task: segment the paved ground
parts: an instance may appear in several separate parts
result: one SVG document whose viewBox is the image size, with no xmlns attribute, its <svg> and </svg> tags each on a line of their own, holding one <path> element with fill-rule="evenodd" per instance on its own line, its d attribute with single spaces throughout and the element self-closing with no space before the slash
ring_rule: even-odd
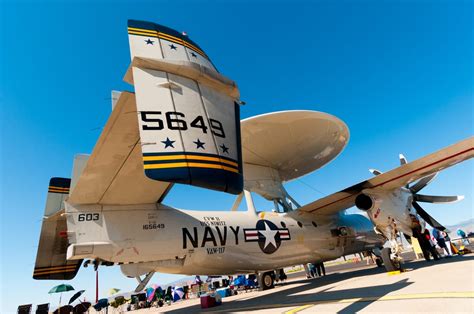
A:
<svg viewBox="0 0 474 314">
<path fill-rule="evenodd" d="M 436 262 L 429 262 L 423 261 L 406 263 L 407 272 L 396 275 L 388 275 L 383 269 L 372 266 L 367 266 L 363 263 L 349 265 L 328 267 L 328 275 L 322 278 L 308 279 L 304 276 L 291 276 L 286 284 L 278 286 L 274 289 L 268 291 L 243 293 L 236 296 L 225 298 L 222 305 L 211 309 L 202 310 L 199 305 L 199 300 L 188 300 L 158 309 L 139 310 L 135 313 L 165 312 L 174 313 L 224 312 L 281 313 L 302 313 L 329 312 L 352 313 L 361 311 L 366 312 L 445 312 L 474 313 L 474 254 L 464 256 L 458 256 Z"/>
</svg>

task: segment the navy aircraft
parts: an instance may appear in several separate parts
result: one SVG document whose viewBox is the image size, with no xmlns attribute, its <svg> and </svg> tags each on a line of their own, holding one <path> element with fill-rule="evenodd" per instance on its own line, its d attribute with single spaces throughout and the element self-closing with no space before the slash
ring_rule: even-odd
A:
<svg viewBox="0 0 474 314">
<path fill-rule="evenodd" d="M 123 274 L 139 281 L 137 291 L 142 289 L 156 272 L 187 274 L 226 275 L 257 272 L 261 287 L 266 289 L 274 286 L 274 270 L 293 265 L 335 259 L 343 255 L 370 250 L 382 258 L 387 270 L 399 269 L 399 249 L 395 240 L 398 232 L 416 236 L 422 233 L 425 221 L 439 227 L 437 222 L 416 203 L 455 201 L 458 197 L 439 197 L 419 195 L 418 191 L 431 181 L 437 172 L 473 156 L 474 137 L 409 163 L 402 157 L 402 166 L 384 173 L 374 170 L 375 177 L 301 207 L 288 193 L 283 184 L 316 170 L 333 160 L 348 145 L 349 129 L 340 119 L 326 113 L 302 110 L 269 113 L 240 121 L 240 94 L 236 83 L 219 72 L 204 51 L 185 34 L 154 23 L 130 20 L 128 28 L 132 63 L 123 79 L 134 86 L 134 92 L 113 93 L 113 110 L 91 155 L 76 155 L 71 178 L 51 178 L 49 186 L 33 279 L 73 279 L 82 264 L 119 265 Z M 165 204 L 166 196 L 175 184 L 186 184 L 237 195 L 232 208 L 221 211 L 198 211 L 177 209 Z M 274 211 L 260 211 L 255 208 L 252 193 L 257 193 L 274 204 Z M 346 214 L 344 210 L 355 205 L 368 213 L 369 219 L 362 215 Z M 247 211 L 236 211 L 244 198 L 247 206 Z M 391 247 L 381 249 L 388 239 Z"/>
</svg>

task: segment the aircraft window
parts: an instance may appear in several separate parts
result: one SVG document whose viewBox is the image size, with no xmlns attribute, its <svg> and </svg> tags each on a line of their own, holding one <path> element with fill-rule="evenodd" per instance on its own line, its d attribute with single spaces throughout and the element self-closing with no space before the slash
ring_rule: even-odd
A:
<svg viewBox="0 0 474 314">
<path fill-rule="evenodd" d="M 282 227 L 285 228 L 286 228 L 286 226 L 285 222 L 282 221 L 281 224 Z"/>
<path fill-rule="evenodd" d="M 317 227 L 317 225 L 313 220 L 312 222 L 313 226 L 316 227 Z"/>
<path fill-rule="evenodd" d="M 297 223 L 300 228 L 304 227 L 303 226 L 303 225 L 299 220 Z"/>
</svg>

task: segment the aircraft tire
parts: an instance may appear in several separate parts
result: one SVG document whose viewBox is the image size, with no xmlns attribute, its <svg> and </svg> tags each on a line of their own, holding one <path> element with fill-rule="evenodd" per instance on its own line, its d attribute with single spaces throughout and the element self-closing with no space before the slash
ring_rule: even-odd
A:
<svg viewBox="0 0 474 314">
<path fill-rule="evenodd" d="M 389 272 L 400 270 L 400 267 L 399 263 L 394 262 L 390 257 L 391 253 L 391 249 L 389 248 L 383 248 L 381 252 L 381 255 L 386 271 Z"/>
<path fill-rule="evenodd" d="M 272 271 L 268 272 L 267 272 L 260 274 L 259 275 L 261 290 L 266 290 L 274 288 L 275 276 L 274 272 Z"/>
<path fill-rule="evenodd" d="M 383 266 L 383 262 L 381 258 L 379 257 L 378 256 L 375 260 L 377 267 L 381 267 Z"/>
</svg>

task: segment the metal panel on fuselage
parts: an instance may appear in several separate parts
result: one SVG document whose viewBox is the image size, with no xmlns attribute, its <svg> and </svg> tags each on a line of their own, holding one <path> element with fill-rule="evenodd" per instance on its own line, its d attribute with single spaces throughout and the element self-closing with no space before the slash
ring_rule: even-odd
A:
<svg viewBox="0 0 474 314">
<path fill-rule="evenodd" d="M 334 259 L 347 252 L 363 249 L 360 245 L 355 246 L 347 237 L 345 241 L 331 234 L 331 230 L 338 226 L 338 219 L 315 221 L 318 216 L 311 215 L 295 217 L 295 213 L 282 214 L 267 212 L 256 215 L 248 212 L 187 211 L 161 207 L 158 211 L 155 204 L 134 207 L 116 206 L 105 206 L 101 208 L 97 206 L 81 207 L 79 212 L 75 212 L 69 207 L 70 231 L 78 252 L 84 252 L 80 246 L 89 246 L 93 243 L 101 243 L 87 256 L 76 256 L 76 258 L 100 258 L 107 261 L 125 263 L 153 263 L 153 261 L 162 261 L 180 259 L 185 260 L 181 268 L 174 265 L 162 264 L 153 266 L 155 271 L 190 274 L 200 273 L 209 274 L 227 274 L 277 268 L 310 261 Z M 99 216 L 97 221 L 80 220 L 79 215 L 84 218 L 87 213 Z M 357 236 L 355 231 L 350 237 Z M 107 250 L 102 248 L 108 244 Z"/>
</svg>

